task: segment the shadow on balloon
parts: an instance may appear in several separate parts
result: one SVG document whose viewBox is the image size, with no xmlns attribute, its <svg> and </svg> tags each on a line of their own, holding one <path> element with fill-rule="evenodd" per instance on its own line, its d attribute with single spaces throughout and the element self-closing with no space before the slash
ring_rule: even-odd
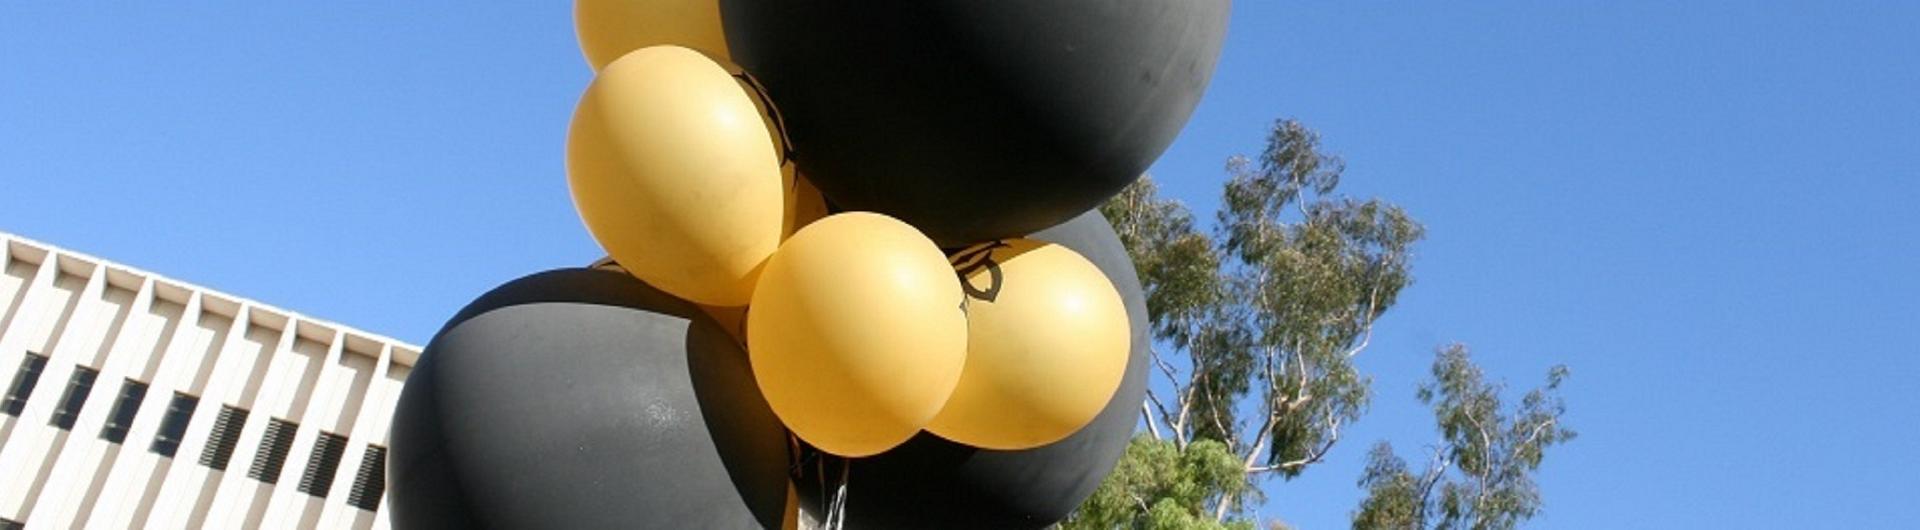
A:
<svg viewBox="0 0 1920 530">
<path fill-rule="evenodd" d="M 778 528 L 789 519 L 788 479 L 789 449 L 787 434 L 760 394 L 738 343 L 696 306 L 663 293 L 617 271 L 563 268 L 518 279 L 491 291 L 460 311 L 429 343 L 398 401 L 391 438 L 389 502 L 395 528 L 659 527 L 692 528 Z"/>
</svg>

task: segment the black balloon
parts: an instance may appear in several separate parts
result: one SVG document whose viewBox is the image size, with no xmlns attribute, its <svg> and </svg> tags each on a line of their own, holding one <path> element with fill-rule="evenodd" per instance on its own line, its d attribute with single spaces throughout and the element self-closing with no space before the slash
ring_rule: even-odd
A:
<svg viewBox="0 0 1920 530">
<path fill-rule="evenodd" d="M 1211 77 L 1225 32 L 1231 0 L 842 0 L 834 1 L 720 0 L 730 55 L 762 84 L 783 119 L 798 165 L 828 198 L 844 208 L 885 213 L 911 223 L 945 247 L 1018 236 L 1062 222 L 1097 205 L 1130 182 L 1166 149 L 1190 116 Z"/>
<path fill-rule="evenodd" d="M 617 272 L 571 268 L 531 275 L 491 291 L 464 309 L 427 345 L 398 402 L 390 443 L 390 511 L 394 528 L 778 528 L 787 514 L 789 443 L 783 428 L 760 395 L 740 346 L 698 309 Z"/>
<path fill-rule="evenodd" d="M 1083 254 L 1111 279 L 1121 294 L 1131 320 L 1132 346 L 1125 377 L 1109 404 L 1087 427 L 1057 443 L 1027 450 L 1001 451 L 973 448 L 923 432 L 897 449 L 847 464 L 846 528 L 858 529 L 915 528 L 1041 528 L 1061 520 L 1085 500 L 1119 461 L 1137 424 L 1147 382 L 1148 317 L 1141 288 L 1129 257 L 1110 224 L 1096 211 L 1089 211 L 1064 224 L 1033 234 L 1032 238 L 1057 243 Z M 813 452 L 802 463 L 796 485 L 806 510 L 815 518 L 824 514 L 825 501 L 838 484 L 840 460 Z"/>
</svg>

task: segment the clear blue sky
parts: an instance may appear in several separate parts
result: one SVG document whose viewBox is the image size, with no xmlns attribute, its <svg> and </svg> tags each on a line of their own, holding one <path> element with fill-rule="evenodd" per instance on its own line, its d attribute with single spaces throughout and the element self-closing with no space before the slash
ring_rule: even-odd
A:
<svg viewBox="0 0 1920 530">
<path fill-rule="evenodd" d="M 1435 439 L 1429 415 L 1412 396 L 1437 344 L 1466 341 L 1489 372 L 1517 389 L 1536 384 L 1551 364 L 1570 364 L 1569 421 L 1583 436 L 1550 454 L 1540 477 L 1547 505 L 1534 528 L 1900 528 L 1920 527 L 1920 172 L 1920 5 L 1900 2 L 1693 2 L 1502 3 L 1395 5 L 1240 0 L 1214 86 L 1182 137 L 1153 170 L 1171 192 L 1203 213 L 1213 208 L 1226 156 L 1256 150 L 1270 120 L 1291 115 L 1318 129 L 1349 164 L 1346 192 L 1400 202 L 1431 229 L 1415 266 L 1418 282 L 1385 320 L 1362 366 L 1376 377 L 1376 403 L 1330 460 L 1290 483 L 1276 484 L 1260 514 L 1315 529 L 1344 527 L 1366 446 L 1386 438 L 1408 453 Z M 591 74 L 577 52 L 566 3 L 284 2 L 116 2 L 109 6 L 0 1 L 0 229 L 419 343 L 460 306 L 492 285 L 534 270 L 587 263 L 599 255 L 569 205 L 562 169 L 565 122 Z"/>
</svg>

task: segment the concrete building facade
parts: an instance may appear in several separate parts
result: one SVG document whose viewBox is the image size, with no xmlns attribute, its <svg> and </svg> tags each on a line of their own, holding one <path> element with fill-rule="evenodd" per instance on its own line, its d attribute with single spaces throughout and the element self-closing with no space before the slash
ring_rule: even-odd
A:
<svg viewBox="0 0 1920 530">
<path fill-rule="evenodd" d="M 385 528 L 385 448 L 393 405 L 421 348 L 0 232 L 0 385 L 0 529 Z"/>
</svg>

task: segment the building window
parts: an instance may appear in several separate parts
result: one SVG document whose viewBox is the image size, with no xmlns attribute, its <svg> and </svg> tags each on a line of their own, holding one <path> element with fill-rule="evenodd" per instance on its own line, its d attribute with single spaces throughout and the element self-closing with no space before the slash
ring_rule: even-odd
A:
<svg viewBox="0 0 1920 530">
<path fill-rule="evenodd" d="M 385 480 L 385 463 L 387 450 L 384 446 L 369 445 L 358 470 L 347 501 L 350 506 L 369 511 L 377 511 L 379 503 L 384 492 Z"/>
<path fill-rule="evenodd" d="M 0 518 L 0 530 L 24 530 L 24 523 L 4 518 Z"/>
<path fill-rule="evenodd" d="M 100 434 L 100 438 L 116 444 L 123 443 L 148 389 L 148 384 L 130 378 L 125 380 L 108 419 Z"/>
<path fill-rule="evenodd" d="M 24 409 L 25 404 L 35 387 L 48 359 L 46 357 L 33 352 L 26 352 L 25 356 L 8 388 L 4 401 L 0 403 L 0 411 L 8 415 L 18 417 Z"/>
<path fill-rule="evenodd" d="M 152 452 L 167 457 L 174 457 L 199 401 L 197 397 L 183 393 L 176 392 L 169 403 L 167 411 L 163 418 L 150 448 Z"/>
<path fill-rule="evenodd" d="M 275 484 L 283 466 L 298 429 L 298 424 L 277 418 L 272 418 L 267 426 L 259 448 L 248 472 L 249 477 L 268 484 Z"/>
<path fill-rule="evenodd" d="M 63 430 L 71 430 L 86 401 L 98 374 L 98 370 L 78 365 L 70 378 L 69 383 L 49 424 Z"/>
<path fill-rule="evenodd" d="M 200 456 L 199 463 L 212 469 L 224 471 L 227 467 L 238 440 L 242 428 L 249 414 L 247 410 L 225 405 L 223 405 L 208 441 Z"/>
<path fill-rule="evenodd" d="M 325 498 L 338 470 L 338 466 L 347 444 L 347 438 L 336 434 L 322 432 L 317 439 L 306 468 L 302 475 L 297 491 L 317 497 Z"/>
</svg>

